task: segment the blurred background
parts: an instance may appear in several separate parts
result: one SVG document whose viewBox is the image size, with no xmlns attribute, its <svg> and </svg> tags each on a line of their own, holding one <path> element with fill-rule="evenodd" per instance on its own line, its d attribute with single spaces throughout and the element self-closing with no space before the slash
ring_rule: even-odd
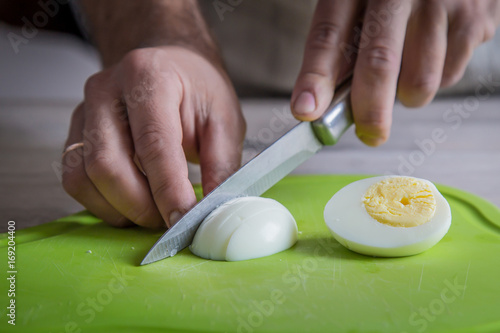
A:
<svg viewBox="0 0 500 333">
<path fill-rule="evenodd" d="M 99 57 L 76 22 L 71 8 L 56 1 L 0 1 L 0 226 L 5 232 L 7 220 L 15 220 L 20 228 L 40 224 L 84 209 L 64 192 L 58 179 L 58 166 L 72 110 L 83 99 L 83 86 L 87 78 L 100 69 Z M 300 174 L 403 174 L 415 176 L 470 191 L 500 206 L 500 46 L 500 33 L 494 39 L 478 48 L 462 80 L 455 86 L 442 91 L 434 102 L 424 108 L 409 110 L 396 103 L 392 136 L 387 144 L 378 148 L 369 148 L 359 142 L 351 129 L 336 147 L 329 147 L 295 170 Z M 290 115 L 289 96 L 301 64 L 303 48 L 315 2 L 305 1 L 241 1 L 222 15 L 214 8 L 212 1 L 200 1 L 202 9 L 219 43 L 230 74 L 240 96 L 248 127 L 244 157 L 245 162 L 297 123 Z M 190 165 L 190 176 L 193 182 L 200 181 L 197 166 Z M 434 140 L 435 131 L 444 133 L 443 140 Z"/>
</svg>

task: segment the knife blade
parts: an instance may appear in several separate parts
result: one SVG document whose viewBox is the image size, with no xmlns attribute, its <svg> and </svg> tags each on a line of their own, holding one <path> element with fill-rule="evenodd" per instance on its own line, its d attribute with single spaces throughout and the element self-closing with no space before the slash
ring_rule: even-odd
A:
<svg viewBox="0 0 500 333">
<path fill-rule="evenodd" d="M 140 264 L 145 265 L 174 255 L 181 250 L 190 245 L 198 227 L 207 215 L 220 205 L 234 198 L 244 196 L 259 196 L 326 145 L 334 145 L 340 137 L 353 123 L 350 102 L 350 89 L 352 77 L 348 77 L 337 89 L 329 107 L 322 117 L 313 122 L 301 122 L 294 127 L 263 151 L 243 166 L 211 192 L 189 211 L 173 226 L 164 233 L 153 246 Z"/>
</svg>

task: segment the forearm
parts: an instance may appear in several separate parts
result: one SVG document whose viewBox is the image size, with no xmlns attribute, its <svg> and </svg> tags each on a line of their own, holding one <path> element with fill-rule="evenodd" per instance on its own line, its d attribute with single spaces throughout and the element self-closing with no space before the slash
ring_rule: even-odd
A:
<svg viewBox="0 0 500 333">
<path fill-rule="evenodd" d="M 81 0 L 82 9 L 88 21 L 91 36 L 101 55 L 104 66 L 107 67 L 117 62 L 129 51 L 138 48 L 166 45 L 177 45 L 186 47 L 202 55 L 216 65 L 223 65 L 218 49 L 209 32 L 208 28 L 200 11 L 196 0 L 145 0 L 137 1 L 107 0 L 103 1 L 95 0 Z"/>
</svg>

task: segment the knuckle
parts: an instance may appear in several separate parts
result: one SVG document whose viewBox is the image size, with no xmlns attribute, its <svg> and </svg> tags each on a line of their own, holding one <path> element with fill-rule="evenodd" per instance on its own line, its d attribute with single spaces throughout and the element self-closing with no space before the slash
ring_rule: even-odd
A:
<svg viewBox="0 0 500 333">
<path fill-rule="evenodd" d="M 463 73 L 461 68 L 452 68 L 454 69 L 449 68 L 451 69 L 446 69 L 443 73 L 443 75 L 441 81 L 441 87 L 448 87 L 453 85 L 458 82 L 461 78 Z"/>
<path fill-rule="evenodd" d="M 98 85 L 99 85 L 100 79 L 98 78 L 98 74 L 94 74 L 87 79 L 84 85 L 84 95 L 87 96 L 91 94 L 96 90 Z"/>
<path fill-rule="evenodd" d="M 136 70 L 142 68 L 148 63 L 147 58 L 148 60 L 147 54 L 150 53 L 146 50 L 142 49 L 136 49 L 129 51 L 123 58 L 121 62 L 121 63 L 125 70 L 135 71 Z"/>
<path fill-rule="evenodd" d="M 156 58 L 161 51 L 149 49 L 136 49 L 128 52 L 122 59 L 120 65 L 126 78 L 127 79 L 139 82 L 144 81 L 140 84 L 151 85 L 160 74 L 171 73 L 174 67 L 168 62 L 162 63 L 160 68 L 158 63 L 152 60 Z"/>
<path fill-rule="evenodd" d="M 241 111 L 237 111 L 230 114 L 220 121 L 217 121 L 217 119 L 209 119 L 208 125 L 209 125 L 214 133 L 225 133 L 226 137 L 231 140 L 235 140 L 239 142 L 244 140 L 247 128 L 247 124 L 245 119 Z"/>
<path fill-rule="evenodd" d="M 114 159 L 110 151 L 105 147 L 101 146 L 99 147 L 94 147 L 94 149 L 85 159 L 85 170 L 89 178 L 93 180 L 98 181 L 106 179 L 113 178 L 117 171 L 114 165 Z"/>
<path fill-rule="evenodd" d="M 468 16 L 462 15 L 454 24 L 454 28 L 453 32 L 455 35 L 454 42 L 460 44 L 470 50 L 481 41 L 484 36 L 484 29 L 483 22 L 480 23 L 472 18 L 468 18 Z"/>
<path fill-rule="evenodd" d="M 323 21 L 317 23 L 312 27 L 310 36 L 308 42 L 308 48 L 316 50 L 327 50 L 331 49 L 337 45 L 339 41 L 342 29 L 340 25 L 332 22 Z"/>
<path fill-rule="evenodd" d="M 427 0 L 425 4 L 428 7 L 433 9 L 437 9 L 443 6 L 442 1 L 443 0 Z"/>
<path fill-rule="evenodd" d="M 474 15 L 477 15 L 478 9 L 476 4 L 473 3 L 477 1 L 458 1 L 456 7 L 451 11 L 451 15 L 450 20 L 453 25 L 467 25 L 475 21 Z"/>
<path fill-rule="evenodd" d="M 94 93 L 102 91 L 106 78 L 106 76 L 103 72 L 99 72 L 99 73 L 94 74 L 87 79 L 84 86 L 84 92 L 85 96 L 88 96 L 94 94 Z"/>
<path fill-rule="evenodd" d="M 376 43 L 374 40 L 373 44 L 365 48 L 364 52 L 364 63 L 368 70 L 379 72 L 387 72 L 396 70 L 399 62 L 398 57 L 395 51 L 388 44 L 381 41 Z"/>
<path fill-rule="evenodd" d="M 318 64 L 313 62 L 312 64 L 308 64 L 307 68 L 303 68 L 297 80 L 300 84 L 302 86 L 306 89 L 309 87 L 313 87 L 318 85 L 322 85 L 329 86 L 334 84 L 333 79 L 333 75 L 331 71 L 327 71 Z"/>
<path fill-rule="evenodd" d="M 176 188 L 180 188 L 180 186 L 179 182 L 171 179 L 166 178 L 162 180 L 161 180 L 155 184 L 154 188 L 152 188 L 152 194 L 154 198 L 158 199 L 163 200 L 163 198 L 168 198 L 169 200 L 168 205 L 172 205 L 174 206 L 180 204 L 172 201 L 175 200 L 175 196 L 167 195 L 174 193 Z"/>
<path fill-rule="evenodd" d="M 204 165 L 204 175 L 207 179 L 206 175 L 217 185 L 229 177 L 239 167 L 234 163 L 229 163 L 221 165 L 220 163 L 212 163 Z"/>
<path fill-rule="evenodd" d="M 150 214 L 149 210 L 146 209 L 142 211 L 133 210 L 129 211 L 126 215 L 129 216 L 134 223 L 139 225 L 143 225 L 149 221 L 150 219 Z"/>
<path fill-rule="evenodd" d="M 71 197 L 75 198 L 79 197 L 82 190 L 86 181 L 86 176 L 81 170 L 77 169 L 71 169 L 65 170 L 62 174 L 62 184 L 63 188 Z"/>
<path fill-rule="evenodd" d="M 466 49 L 471 50 L 473 49 L 475 45 L 477 45 L 481 38 L 480 39 L 478 32 L 480 30 L 473 26 L 471 26 L 464 28 L 461 32 L 460 37 Z"/>
<path fill-rule="evenodd" d="M 385 110 L 374 110 L 356 115 L 356 125 L 366 127 L 373 129 L 379 130 L 382 132 L 386 130 L 390 126 L 390 122 L 387 118 Z"/>
<path fill-rule="evenodd" d="M 155 69 L 154 61 L 150 60 L 154 58 L 153 50 L 137 49 L 131 51 L 124 56 L 120 64 L 125 81 L 132 85 L 129 89 L 131 94 L 140 93 L 147 93 L 155 84 L 155 78 L 159 76 L 159 71 Z"/>
<path fill-rule="evenodd" d="M 416 4 L 416 14 L 420 15 L 424 18 L 427 18 L 428 22 L 433 22 L 433 24 L 443 21 L 448 20 L 448 10 L 445 3 L 441 0 L 426 0 L 425 2 Z"/>
<path fill-rule="evenodd" d="M 429 73 L 422 75 L 418 76 L 413 80 L 407 84 L 407 89 L 411 92 L 417 93 L 419 95 L 432 95 L 438 90 L 440 83 L 440 78 L 437 76 Z"/>
<path fill-rule="evenodd" d="M 141 210 L 138 210 L 134 208 L 129 211 L 126 215 L 130 217 L 133 222 L 138 225 L 145 226 L 146 226 L 150 225 L 155 226 L 158 224 L 160 224 L 158 220 L 156 212 L 150 207 L 148 207 Z"/>
<path fill-rule="evenodd" d="M 84 106 L 84 102 L 81 102 L 74 110 L 71 116 L 71 123 L 74 123 L 79 119 L 83 117 L 85 111 Z"/>
<path fill-rule="evenodd" d="M 132 225 L 131 221 L 122 216 L 120 216 L 118 217 L 115 216 L 111 217 L 102 219 L 108 224 L 114 227 L 119 228 L 124 228 L 128 227 Z"/>
<path fill-rule="evenodd" d="M 165 143 L 163 137 L 164 130 L 163 132 L 158 125 L 154 124 L 149 124 L 143 126 L 139 133 L 140 133 L 135 141 L 138 156 L 141 162 L 148 163 L 158 157 L 159 155 L 165 147 Z"/>
<path fill-rule="evenodd" d="M 485 42 L 492 39 L 494 36 L 496 32 L 496 26 L 494 22 L 490 21 L 489 21 L 485 23 L 484 27 L 484 31 L 483 42 Z"/>
</svg>

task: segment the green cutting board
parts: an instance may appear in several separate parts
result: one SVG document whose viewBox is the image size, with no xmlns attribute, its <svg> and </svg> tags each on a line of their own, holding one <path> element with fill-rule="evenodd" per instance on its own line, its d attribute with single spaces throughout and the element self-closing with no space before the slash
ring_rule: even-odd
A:
<svg viewBox="0 0 500 333">
<path fill-rule="evenodd" d="M 323 209 L 330 197 L 342 187 L 363 177 L 359 176 L 304 176 L 285 178 L 263 196 L 274 198 L 286 206 L 296 218 L 299 230 L 299 241 L 293 248 L 268 257 L 240 262 L 219 262 L 200 259 L 186 249 L 175 256 L 146 266 L 139 266 L 140 261 L 161 234 L 140 228 L 120 229 L 111 228 L 85 212 L 37 227 L 18 231 L 16 239 L 16 327 L 7 324 L 7 292 L 9 286 L 5 277 L 0 284 L 2 302 L 0 332 L 11 332 L 242 332 L 500 332 L 500 209 L 482 199 L 462 191 L 444 186 L 437 186 L 450 203 L 453 218 L 451 228 L 442 241 L 425 253 L 406 258 L 374 258 L 350 252 L 332 238 L 323 220 Z M 5 255 L 7 248 L 7 235 L 3 234 L 0 243 Z M 1 269 L 7 271 L 6 256 L 2 254 Z"/>
</svg>

